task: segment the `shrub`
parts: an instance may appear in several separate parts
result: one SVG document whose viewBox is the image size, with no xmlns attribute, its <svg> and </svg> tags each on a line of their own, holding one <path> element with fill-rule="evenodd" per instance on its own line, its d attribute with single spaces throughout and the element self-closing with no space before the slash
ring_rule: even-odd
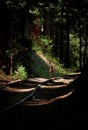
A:
<svg viewBox="0 0 88 130">
<path fill-rule="evenodd" d="M 21 65 L 17 67 L 17 71 L 16 69 L 13 75 L 13 78 L 16 79 L 20 79 L 24 80 L 27 79 L 28 75 L 27 76 L 26 68 L 22 65 Z"/>
</svg>

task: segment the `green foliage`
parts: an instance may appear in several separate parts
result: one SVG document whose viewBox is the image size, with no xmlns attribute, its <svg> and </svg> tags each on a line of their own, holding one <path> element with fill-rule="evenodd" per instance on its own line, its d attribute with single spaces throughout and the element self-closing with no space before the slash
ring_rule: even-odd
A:
<svg viewBox="0 0 88 130">
<path fill-rule="evenodd" d="M 51 61 L 53 63 L 55 71 L 54 72 L 53 77 L 56 77 L 63 76 L 70 73 L 70 70 L 65 70 L 65 68 L 63 68 L 63 65 L 59 63 L 58 59 L 54 57 L 50 57 L 52 56 L 47 53 L 43 53 L 40 49 L 40 52 L 39 50 L 37 51 L 36 52 L 32 54 L 31 59 L 31 69 L 35 77 L 37 76 L 38 77 L 49 78 L 49 61 Z"/>
<path fill-rule="evenodd" d="M 35 76 L 39 77 L 48 78 L 49 76 L 48 70 L 48 66 L 42 59 L 39 55 L 40 54 L 36 52 L 36 53 L 33 54 L 31 58 L 32 60 L 31 59 L 32 63 L 31 61 L 32 64 L 31 69 L 34 75 Z"/>
<path fill-rule="evenodd" d="M 44 54 L 48 61 L 51 61 L 54 65 L 55 70 L 54 75 L 55 77 L 60 76 L 61 76 L 71 73 L 69 72 L 73 72 L 69 69 L 69 70 L 63 67 L 63 63 L 62 65 L 57 57 L 52 57 L 50 54 L 46 53 L 48 54 Z"/>
<path fill-rule="evenodd" d="M 27 77 L 27 73 L 25 67 L 22 65 L 19 66 L 18 64 L 17 69 L 17 71 L 16 69 L 13 75 L 13 77 L 16 81 L 16 79 L 20 79 L 24 80 L 27 79 L 28 75 Z"/>
<path fill-rule="evenodd" d="M 24 8 L 26 4 L 26 1 L 24 0 L 17 0 L 19 1 L 11 0 L 7 0 L 6 3 L 7 7 L 11 9 L 14 9 L 15 11 L 21 8 Z"/>
<path fill-rule="evenodd" d="M 79 67 L 79 40 L 76 36 L 75 38 L 74 35 L 70 34 L 70 53 L 71 59 L 70 57 L 71 63 L 71 67 L 74 71 L 78 69 L 77 68 Z"/>
<path fill-rule="evenodd" d="M 40 13 L 38 9 L 39 8 L 31 8 L 29 11 L 29 13 L 36 15 L 39 15 Z"/>
<path fill-rule="evenodd" d="M 43 22 L 42 18 L 38 18 L 36 19 L 32 22 L 36 25 L 40 26 L 41 27 Z"/>
<path fill-rule="evenodd" d="M 52 49 L 53 46 L 52 41 L 50 38 L 45 36 L 41 35 L 40 39 L 41 47 L 42 51 L 45 52 L 49 52 L 50 53 Z"/>
</svg>

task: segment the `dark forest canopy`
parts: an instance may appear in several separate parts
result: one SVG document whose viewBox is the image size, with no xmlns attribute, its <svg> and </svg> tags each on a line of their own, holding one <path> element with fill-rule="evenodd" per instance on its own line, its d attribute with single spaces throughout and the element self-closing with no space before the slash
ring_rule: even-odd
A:
<svg viewBox="0 0 88 130">
<path fill-rule="evenodd" d="M 10 0 L 0 0 L 0 6 L 2 6 L 6 3 L 12 4 L 12 3 L 16 4 L 22 2 L 27 2 L 27 4 L 32 5 L 37 5 L 39 3 L 44 3 L 49 4 L 50 3 L 55 4 L 59 4 L 57 3 L 62 1 L 60 0 L 54 0 L 56 1 L 50 0 L 36 0 L 38 1 L 34 0 L 25 0 L 19 1 L 21 0 L 16 1 Z M 69 2 L 71 6 L 75 7 L 79 7 L 79 5 L 82 5 L 80 4 L 87 6 L 86 4 L 88 3 L 88 0 L 62 0 L 64 3 Z"/>
</svg>

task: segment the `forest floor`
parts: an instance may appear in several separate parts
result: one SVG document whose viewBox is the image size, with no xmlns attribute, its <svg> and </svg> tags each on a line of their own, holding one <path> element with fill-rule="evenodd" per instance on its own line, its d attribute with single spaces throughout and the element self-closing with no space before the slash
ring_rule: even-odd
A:
<svg viewBox="0 0 88 130">
<path fill-rule="evenodd" d="M 32 129 L 36 129 L 34 128 L 41 130 L 41 128 L 43 128 L 47 130 L 55 130 L 60 129 L 60 130 L 64 129 L 81 128 L 80 125 L 80 123 L 83 118 L 79 119 L 79 111 L 78 105 L 70 102 L 72 100 L 69 98 L 65 98 L 72 94 L 72 91 L 67 91 L 70 89 L 66 87 L 78 77 L 80 73 L 75 73 L 64 77 L 53 77 L 51 81 L 45 85 L 41 85 L 40 89 L 41 90 L 37 92 L 35 96 L 32 100 L 28 100 L 24 102 L 20 108 L 19 107 L 15 110 L 13 110 L 8 113 L 2 118 L 2 122 L 7 123 L 7 128 L 10 129 L 21 130 L 25 130 L 32 127 Z M 4 75 L 4 78 L 0 78 L 0 87 L 4 85 L 4 84 L 8 84 L 16 82 L 15 87 L 13 83 L 12 87 L 9 86 L 4 89 L 7 92 L 12 92 L 18 93 L 19 96 L 18 97 L 17 95 L 15 100 L 19 100 L 19 98 L 23 95 L 19 95 L 24 93 L 24 94 L 28 91 L 29 93 L 29 90 L 33 84 L 31 83 L 40 83 L 45 81 L 48 79 L 43 78 L 35 77 L 27 79 L 27 82 L 23 82 L 20 84 L 18 84 L 18 81 L 13 81 L 10 76 L 6 76 L 1 70 L 0 74 Z M 11 101 L 7 100 L 9 101 L 8 104 L 10 103 L 11 105 Z M 4 96 L 3 98 L 0 98 L 5 100 Z M 78 106 L 76 108 L 75 107 L 76 105 Z M 6 100 L 8 99 L 10 98 L 6 98 Z M 10 100 L 12 100 L 11 97 Z M 60 100 L 63 99 L 65 100 Z M 2 99 L 1 102 L 2 104 Z M 77 108 L 77 110 L 74 110 L 76 109 Z M 9 124 L 11 123 L 12 125 Z"/>
<path fill-rule="evenodd" d="M 68 84 L 75 79 L 80 75 L 80 72 L 76 73 L 74 73 L 70 75 L 68 75 L 64 77 L 65 76 L 61 77 L 53 77 L 52 79 L 55 79 L 56 78 L 58 82 L 60 82 L 60 78 L 61 78 L 61 80 L 64 84 L 64 81 L 67 85 Z M 10 75 L 6 75 L 3 71 L 0 70 L 0 85 L 3 85 L 7 83 L 13 82 L 13 83 L 17 81 L 14 81 L 12 77 Z M 45 78 L 41 78 L 40 76 L 40 78 L 34 77 L 33 78 L 34 81 L 39 80 L 40 82 L 44 80 L 45 80 Z M 17 82 L 19 81 L 18 79 Z M 31 77 L 30 79 L 32 79 Z M 59 80 L 58 81 L 58 79 L 59 79 Z"/>
<path fill-rule="evenodd" d="M 45 85 L 41 85 L 40 89 L 42 90 L 38 93 L 37 94 L 35 100 L 31 100 L 33 101 L 29 104 L 33 105 L 32 104 L 36 105 L 36 103 L 41 105 L 42 104 L 46 104 L 51 102 L 55 100 L 51 100 L 49 99 L 54 99 L 54 97 L 65 98 L 65 97 L 70 95 L 73 92 L 69 92 L 68 94 L 68 92 L 65 94 L 62 94 L 63 92 L 61 92 L 62 90 L 59 89 L 62 89 L 63 87 L 64 91 L 64 92 L 65 93 L 65 91 L 68 91 L 64 89 L 68 89 L 66 86 L 72 82 L 78 77 L 80 73 L 76 73 L 62 77 L 53 77 L 50 82 Z M 3 85 L 9 84 L 7 85 L 9 86 L 3 89 L 6 91 L 19 93 L 23 93 L 31 91 L 33 89 L 33 85 L 35 84 L 39 84 L 49 79 L 36 77 L 30 78 L 28 79 L 23 82 L 21 81 L 23 80 L 16 80 L 15 81 L 9 76 L 4 73 L 5 72 L 0 71 L 0 75 L 3 75 L 1 76 L 5 78 L 0 78 L 0 87 L 5 86 Z M 11 84 L 14 87 L 10 87 L 9 85 Z M 40 100 L 36 100 L 36 98 L 40 99 Z M 20 88 L 19 85 L 19 81 L 20 81 Z M 58 91 L 59 90 L 60 90 L 60 92 L 58 93 L 57 94 Z M 59 93 L 61 94 L 59 96 L 59 94 Z M 41 100 L 42 98 L 44 100 Z M 14 84 L 15 82 L 15 86 Z M 50 98 L 49 96 L 50 94 Z"/>
</svg>

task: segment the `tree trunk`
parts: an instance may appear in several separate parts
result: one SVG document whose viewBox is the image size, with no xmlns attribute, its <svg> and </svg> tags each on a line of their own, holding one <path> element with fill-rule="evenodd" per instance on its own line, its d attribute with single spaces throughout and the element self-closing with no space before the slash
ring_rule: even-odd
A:
<svg viewBox="0 0 88 130">
<path fill-rule="evenodd" d="M 83 62 L 83 66 L 84 66 L 86 62 L 87 52 L 88 47 L 87 34 L 87 27 L 86 25 L 86 29 L 85 38 L 85 42 L 84 53 Z"/>
<path fill-rule="evenodd" d="M 81 51 L 82 47 L 82 40 L 81 31 L 80 18 L 80 12 L 81 14 L 80 9 L 78 9 L 78 16 L 79 28 L 79 58 L 80 70 L 81 71 L 83 66 L 82 65 L 82 49 Z"/>
<path fill-rule="evenodd" d="M 63 56 L 64 58 L 63 49 L 63 43 L 64 45 L 63 38 L 63 34 L 64 36 L 63 29 L 63 4 L 62 2 L 61 11 L 61 31 L 60 36 L 61 36 L 60 40 L 61 38 L 60 45 L 60 60 L 62 64 L 63 62 Z"/>
<path fill-rule="evenodd" d="M 67 34 L 66 38 L 67 36 L 66 41 L 66 52 L 65 63 L 65 67 L 68 68 L 70 67 L 70 61 L 69 48 L 69 25 L 70 27 L 69 22 L 69 1 L 67 0 L 66 3 L 66 13 L 67 25 L 66 26 L 67 30 Z"/>
</svg>

